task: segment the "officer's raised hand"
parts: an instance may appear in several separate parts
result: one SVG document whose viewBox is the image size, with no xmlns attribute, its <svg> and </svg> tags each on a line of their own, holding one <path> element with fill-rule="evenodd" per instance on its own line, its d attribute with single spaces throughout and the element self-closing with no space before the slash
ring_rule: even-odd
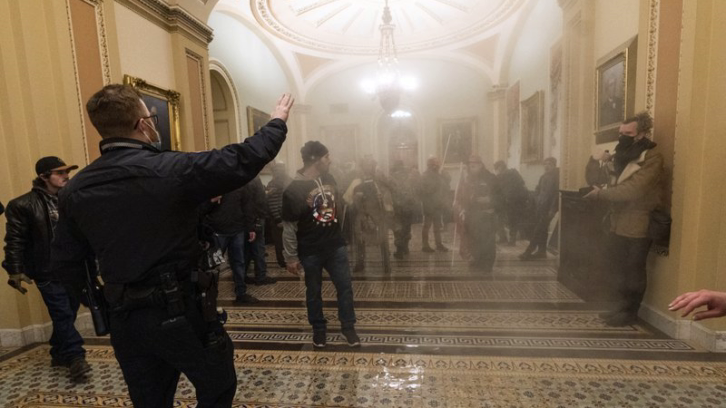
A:
<svg viewBox="0 0 726 408">
<path fill-rule="evenodd" d="M 285 93 L 279 99 L 276 106 L 273 111 L 271 115 L 271 119 L 275 119 L 277 118 L 287 121 L 289 114 L 290 110 L 294 103 L 294 98 L 289 94 Z"/>
<path fill-rule="evenodd" d="M 23 273 L 18 274 L 10 274 L 9 277 L 8 284 L 12 287 L 17 290 L 22 294 L 27 293 L 27 289 L 22 286 L 23 281 L 31 285 L 32 280 Z"/>
</svg>

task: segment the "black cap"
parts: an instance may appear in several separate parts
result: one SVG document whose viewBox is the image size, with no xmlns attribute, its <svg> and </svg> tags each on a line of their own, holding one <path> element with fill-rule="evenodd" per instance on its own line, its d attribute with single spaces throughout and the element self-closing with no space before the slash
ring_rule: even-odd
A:
<svg viewBox="0 0 726 408">
<path fill-rule="evenodd" d="M 73 170 L 78 169 L 77 165 L 68 166 L 64 161 L 57 157 L 53 156 L 44 157 L 37 161 L 35 168 L 37 175 L 48 173 L 54 170 Z"/>
<path fill-rule="evenodd" d="M 301 149 L 301 154 L 304 165 L 310 163 L 317 161 L 328 153 L 327 147 L 318 141 L 307 141 Z"/>
</svg>

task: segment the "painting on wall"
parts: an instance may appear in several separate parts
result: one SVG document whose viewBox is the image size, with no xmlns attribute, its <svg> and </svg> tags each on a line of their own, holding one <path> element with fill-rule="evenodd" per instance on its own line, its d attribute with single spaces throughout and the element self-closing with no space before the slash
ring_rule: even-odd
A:
<svg viewBox="0 0 726 408">
<path fill-rule="evenodd" d="M 559 39 L 551 48 L 550 53 L 550 89 L 549 138 L 552 147 L 557 144 L 556 136 L 559 125 L 559 110 L 561 98 L 562 66 L 562 43 Z"/>
<path fill-rule="evenodd" d="M 335 161 L 342 165 L 346 165 L 349 163 L 357 163 L 358 157 L 356 148 L 357 144 L 358 126 L 354 124 L 346 125 L 323 126 L 320 133 L 324 143 L 333 157 Z"/>
<path fill-rule="evenodd" d="M 453 119 L 441 120 L 439 125 L 440 151 L 441 162 L 445 165 L 456 165 L 468 161 L 469 156 L 475 152 L 475 128 L 476 118 L 462 118 L 460 119 Z"/>
<path fill-rule="evenodd" d="M 521 125 L 521 162 L 526 163 L 538 163 L 543 159 L 544 119 L 544 91 L 537 91 L 530 97 L 525 100 L 521 103 L 522 118 Z"/>
<path fill-rule="evenodd" d="M 263 126 L 267 124 L 271 120 L 271 115 L 267 113 L 252 107 L 248 106 L 247 105 L 247 109 L 248 137 L 251 137 L 256 132 Z"/>
<path fill-rule="evenodd" d="M 140 78 L 125 75 L 123 81 L 124 84 L 130 85 L 138 90 L 142 95 L 142 99 L 152 115 L 157 115 L 158 121 L 156 128 L 160 134 L 162 145 L 162 150 L 181 150 L 179 107 L 180 95 L 178 92 L 153 85 Z"/>
<path fill-rule="evenodd" d="M 520 119 L 520 82 L 518 81 L 507 89 L 506 96 L 506 100 L 507 130 L 507 138 L 510 146 L 512 141 L 519 133 Z"/>
<path fill-rule="evenodd" d="M 635 83 L 637 52 L 637 38 L 634 38 L 616 49 L 599 61 L 596 70 L 596 91 L 597 89 L 595 120 L 596 136 L 596 143 L 600 144 L 614 141 L 618 139 L 618 129 L 623 120 L 632 115 L 635 96 Z"/>
</svg>

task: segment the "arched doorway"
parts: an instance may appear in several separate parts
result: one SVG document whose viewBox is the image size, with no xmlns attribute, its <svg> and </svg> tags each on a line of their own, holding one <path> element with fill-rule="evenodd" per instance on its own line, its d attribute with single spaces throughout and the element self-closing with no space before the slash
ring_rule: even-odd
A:
<svg viewBox="0 0 726 408">
<path fill-rule="evenodd" d="M 219 148 L 232 143 L 236 143 L 240 141 L 237 103 L 230 83 L 225 76 L 223 71 L 215 69 L 210 69 L 210 76 L 214 122 L 215 130 L 215 147 Z"/>
<path fill-rule="evenodd" d="M 378 129 L 381 142 L 380 146 L 385 146 L 386 151 L 385 156 L 386 159 L 384 164 L 386 172 L 395 161 L 402 161 L 405 167 L 418 169 L 419 165 L 418 132 L 415 118 L 408 112 L 398 111 L 391 114 L 384 114 L 378 124 Z"/>
</svg>

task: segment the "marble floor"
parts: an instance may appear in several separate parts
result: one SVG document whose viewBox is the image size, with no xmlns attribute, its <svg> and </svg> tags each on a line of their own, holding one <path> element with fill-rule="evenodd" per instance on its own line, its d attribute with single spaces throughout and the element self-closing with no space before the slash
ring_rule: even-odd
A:
<svg viewBox="0 0 726 408">
<path fill-rule="evenodd" d="M 324 282 L 324 306 L 329 323 L 328 346 L 322 350 L 312 349 L 312 333 L 306 319 L 303 282 L 277 267 L 271 254 L 270 275 L 280 279 L 275 285 L 251 286 L 250 293 L 262 299 L 260 303 L 243 307 L 233 305 L 233 282 L 227 270 L 221 279 L 221 303 L 229 312 L 227 328 L 236 345 L 235 360 L 239 378 L 235 407 L 458 407 L 726 407 L 726 357 L 669 337 L 643 322 L 625 327 L 609 327 L 597 316 L 603 305 L 586 301 L 557 281 L 556 258 L 525 262 L 516 258 L 525 246 L 499 246 L 497 263 L 491 275 L 470 270 L 455 252 L 424 254 L 415 238 L 409 259 L 393 262 L 391 273 L 385 273 L 380 259 L 369 259 L 365 271 L 353 273 L 354 297 L 362 348 L 352 349 L 345 344 L 336 324 L 335 293 L 329 281 Z M 132 406 L 108 338 L 96 338 L 87 333 L 88 356 L 94 374 L 87 384 L 71 385 L 63 368 L 51 368 L 47 345 L 35 345 L 16 350 L 0 349 L 0 407 L 115 407 Z M 178 387 L 176 407 L 194 407 L 194 388 L 184 379 Z"/>
</svg>

